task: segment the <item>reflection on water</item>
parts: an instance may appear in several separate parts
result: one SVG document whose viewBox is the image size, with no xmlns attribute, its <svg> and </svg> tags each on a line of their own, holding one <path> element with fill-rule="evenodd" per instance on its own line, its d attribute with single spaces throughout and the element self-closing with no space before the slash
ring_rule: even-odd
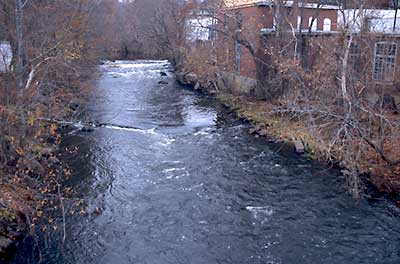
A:
<svg viewBox="0 0 400 264">
<path fill-rule="evenodd" d="M 69 184 L 78 189 L 78 194 L 87 204 L 89 213 L 68 217 L 68 239 L 66 244 L 57 248 L 46 244 L 41 251 L 44 263 L 76 263 L 80 264 L 123 263 L 153 264 L 174 263 L 241 263 L 400 263 L 400 228 L 397 210 L 384 202 L 371 203 L 354 201 L 344 190 L 342 178 L 335 172 L 290 153 L 279 152 L 263 140 L 247 135 L 248 127 L 227 113 L 213 100 L 186 90 L 176 84 L 169 64 L 165 61 L 119 61 L 101 66 L 103 73 L 99 80 L 87 118 L 112 125 L 97 129 L 92 133 L 74 135 L 65 139 L 64 145 L 69 148 L 79 147 L 79 153 L 66 158 L 76 171 Z M 29 263 L 28 258 L 20 259 L 16 263 Z M 168 76 L 161 77 L 161 72 L 167 72 Z M 169 84 L 158 84 L 161 79 Z"/>
</svg>

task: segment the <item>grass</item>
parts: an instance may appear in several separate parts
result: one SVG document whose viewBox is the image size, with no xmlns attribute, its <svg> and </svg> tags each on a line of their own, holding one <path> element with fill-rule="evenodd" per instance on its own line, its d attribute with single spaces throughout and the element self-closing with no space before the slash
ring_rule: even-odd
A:
<svg viewBox="0 0 400 264">
<path fill-rule="evenodd" d="M 289 119 L 272 113 L 274 106 L 266 101 L 263 101 L 241 96 L 236 96 L 231 94 L 218 92 L 217 98 L 226 106 L 236 112 L 238 116 L 247 120 L 251 121 L 254 125 L 259 127 L 263 130 L 270 136 L 277 140 L 290 143 L 296 140 L 301 140 L 305 146 L 306 150 L 306 155 L 313 159 L 323 160 L 327 160 L 339 163 L 342 167 L 346 166 L 342 159 L 343 154 L 340 149 L 329 149 L 329 138 L 318 138 L 310 129 L 304 121 L 300 119 Z M 357 170 L 359 174 L 364 174 L 369 175 L 369 180 L 381 191 L 387 193 L 398 193 L 400 190 L 400 166 L 390 166 L 379 158 L 377 154 L 371 149 L 367 150 L 362 153 L 361 157 L 357 162 Z M 385 144 L 385 151 L 392 157 L 400 159 L 400 146 L 399 142 L 389 142 Z"/>
</svg>

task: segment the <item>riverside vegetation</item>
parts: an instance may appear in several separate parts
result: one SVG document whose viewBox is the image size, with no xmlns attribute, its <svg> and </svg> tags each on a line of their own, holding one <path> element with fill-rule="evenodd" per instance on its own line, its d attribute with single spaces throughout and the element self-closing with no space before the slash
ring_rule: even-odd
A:
<svg viewBox="0 0 400 264">
<path fill-rule="evenodd" d="M 381 96 L 359 95 L 351 99 L 350 106 L 346 106 L 346 101 L 340 99 L 336 92 L 340 87 L 330 86 L 326 87 L 323 78 L 331 78 L 331 68 L 319 71 L 319 75 L 314 75 L 303 69 L 296 60 L 285 59 L 283 63 L 278 52 L 276 65 L 271 66 L 274 72 L 280 72 L 279 80 L 260 81 L 254 86 L 239 82 L 237 77 L 233 77 L 212 61 L 206 59 L 204 47 L 187 50 L 179 57 L 181 61 L 177 65 L 179 79 L 184 83 L 214 95 L 240 116 L 254 123 L 255 128 L 251 132 L 264 136 L 268 135 L 285 142 L 300 142 L 304 145 L 308 156 L 333 164 L 337 164 L 342 168 L 342 172 L 347 175 L 349 190 L 357 197 L 363 195 L 366 185 L 371 183 L 377 188 L 378 192 L 383 192 L 398 200 L 397 194 L 400 189 L 400 173 L 399 124 L 400 120 L 394 98 L 398 98 L 398 94 L 394 91 L 394 96 L 381 93 Z M 351 113 L 346 112 L 347 107 Z"/>
<path fill-rule="evenodd" d="M 16 242 L 30 236 L 34 238 L 34 243 L 38 244 L 35 234 L 42 232 L 63 232 L 65 240 L 65 218 L 71 208 L 80 207 L 80 201 L 72 199 L 73 190 L 63 187 L 63 183 L 71 174 L 70 170 L 62 161 L 60 157 L 65 150 L 59 149 L 63 123 L 76 120 L 82 110 L 81 104 L 91 86 L 89 81 L 96 69 L 99 59 L 104 52 L 100 22 L 105 13 L 112 12 L 107 6 L 108 2 L 71 0 L 39 1 L 3 0 L 0 4 L 0 37 L 7 45 L 1 51 L 2 60 L 12 52 L 13 57 L 9 66 L 4 59 L 5 66 L 0 74 L 0 262 L 6 261 L 10 257 Z M 11 51 L 6 51 L 9 46 Z"/>
<path fill-rule="evenodd" d="M 354 18 L 345 20 L 337 32 L 318 37 L 311 34 L 312 24 L 295 32 L 291 17 L 293 12 L 304 13 L 304 5 L 292 8 L 290 12 L 280 13 L 279 5 L 280 1 L 274 1 L 275 5 L 270 10 L 272 16 L 277 17 L 275 31 L 260 35 L 256 17 L 245 17 L 238 8 L 225 8 L 223 1 L 209 1 L 205 3 L 194 3 L 187 9 L 182 9 L 181 16 L 197 19 L 193 14 L 204 14 L 218 22 L 210 24 L 200 24 L 201 28 L 210 30 L 216 37 L 209 40 L 200 40 L 177 46 L 173 57 L 179 81 L 214 94 L 240 115 L 254 122 L 258 131 L 289 142 L 302 142 L 311 157 L 340 165 L 347 176 L 348 189 L 357 197 L 363 195 L 366 182 L 371 183 L 380 191 L 398 199 L 400 188 L 400 121 L 397 103 L 400 97 L 399 89 L 395 79 L 393 83 L 376 83 L 373 78 L 375 43 L 393 43 L 389 36 L 368 32 L 365 25 L 361 25 L 361 32 L 350 31 Z M 256 79 L 250 81 L 235 70 L 237 59 L 233 62 L 235 45 L 240 45 L 243 59 L 249 66 L 254 65 Z M 347 2 L 355 11 L 362 13 L 369 1 L 347 1 L 338 7 L 338 14 L 344 14 Z M 396 72 L 391 70 L 392 75 L 396 77 Z M 318 17 L 319 7 L 315 11 Z"/>
<path fill-rule="evenodd" d="M 213 94 L 244 118 L 254 122 L 254 132 L 288 141 L 302 141 L 309 156 L 340 164 L 347 175 L 349 189 L 357 198 L 363 194 L 364 186 L 360 176 L 365 173 L 378 190 L 396 196 L 400 189 L 400 133 L 396 102 L 399 97 L 398 90 L 388 91 L 372 85 L 370 73 L 371 57 L 361 57 L 368 62 L 365 68 L 356 70 L 348 56 L 353 42 L 357 41 L 372 50 L 371 44 L 374 37 L 369 34 L 355 35 L 345 29 L 327 41 L 299 36 L 281 26 L 276 35 L 259 38 L 259 32 L 249 27 L 239 31 L 230 25 L 237 23 L 235 14 L 223 9 L 220 1 L 208 1 L 204 4 L 193 1 L 162 0 L 158 1 L 68 0 L 42 1 L 3 0 L 0 4 L 0 37 L 10 43 L 14 56 L 9 70 L 0 74 L 0 261 L 6 260 L 6 254 L 18 239 L 40 232 L 60 232 L 66 240 L 65 219 L 70 213 L 85 212 L 81 201 L 73 198 L 74 189 L 63 188 L 63 182 L 72 174 L 60 157 L 65 150 L 58 149 L 62 135 L 60 125 L 79 119 L 81 112 L 81 102 L 91 87 L 89 79 L 95 71 L 95 67 L 101 58 L 157 58 L 168 59 L 174 64 L 178 79 Z M 211 28 L 218 31 L 219 39 L 238 42 L 249 52 L 257 67 L 257 85 L 249 87 L 237 77 L 227 74 L 229 66 L 215 59 L 219 44 L 206 41 L 187 44 L 185 22 L 198 9 L 211 11 L 222 28 Z M 313 47 L 315 54 L 328 51 L 320 61 L 309 62 L 299 47 Z M 220 16 L 224 11 L 229 19 L 225 23 Z M 359 10 L 364 8 L 360 0 Z"/>
</svg>

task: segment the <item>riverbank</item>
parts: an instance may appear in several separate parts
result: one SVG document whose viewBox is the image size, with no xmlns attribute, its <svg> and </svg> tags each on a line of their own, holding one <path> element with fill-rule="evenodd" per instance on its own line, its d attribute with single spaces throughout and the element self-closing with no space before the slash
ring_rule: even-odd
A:
<svg viewBox="0 0 400 264">
<path fill-rule="evenodd" d="M 216 80 L 212 81 L 208 80 L 206 76 L 198 77 L 202 75 L 185 69 L 177 68 L 177 78 L 179 82 L 186 85 L 190 85 L 197 90 L 201 90 L 214 96 L 226 106 L 234 112 L 240 117 L 251 122 L 255 127 L 248 132 L 259 136 L 266 137 L 292 145 L 294 150 L 312 159 L 318 160 L 332 164 L 337 165 L 348 178 L 348 188 L 356 197 L 361 196 L 367 186 L 374 186 L 376 192 L 389 195 L 392 198 L 399 204 L 400 198 L 398 194 L 400 190 L 400 164 L 390 165 L 385 161 L 372 149 L 367 149 L 360 154 L 352 164 L 348 162 L 345 152 L 340 147 L 334 146 L 328 137 L 321 136 L 319 133 L 315 133 L 306 120 L 284 113 L 277 111 L 283 107 L 267 100 L 257 99 L 256 93 L 249 94 L 253 88 L 251 83 L 238 81 L 233 77 L 232 85 L 237 87 L 226 87 L 226 81 L 222 82 L 218 80 L 218 73 Z M 384 147 L 386 152 L 391 154 L 395 159 L 400 158 L 400 146 L 394 142 L 386 143 Z M 354 140 L 354 149 L 357 149 L 360 142 Z M 244 91 L 248 95 L 239 95 Z"/>
<path fill-rule="evenodd" d="M 19 156 L 12 157 L 15 163 L 15 168 L 11 168 L 6 174 L 1 176 L 0 193 L 0 260 L 6 262 L 12 259 L 18 245 L 26 236 L 34 236 L 36 232 L 44 226 L 43 218 L 47 217 L 47 214 L 54 209 L 52 204 L 61 197 L 58 192 L 58 184 L 61 178 L 66 176 L 62 173 L 66 169 L 62 164 L 58 156 L 58 144 L 55 138 L 46 142 L 42 137 L 34 148 L 25 149 L 23 153 L 15 154 Z M 29 161 L 26 160 L 29 155 Z"/>
<path fill-rule="evenodd" d="M 263 263 L 267 262 L 294 263 L 300 259 L 305 263 L 368 263 L 375 259 L 385 263 L 397 263 L 396 244 L 399 228 L 396 208 L 383 198 L 370 203 L 368 199 L 354 200 L 343 188 L 344 179 L 338 172 L 285 150 L 283 144 L 272 144 L 262 137 L 248 135 L 252 125 L 238 118 L 215 99 L 192 91 L 177 84 L 166 61 L 119 61 L 101 66 L 102 75 L 98 78 L 87 108 L 87 119 L 113 125 L 95 128 L 92 133 L 73 134 L 63 138 L 63 149 L 78 150 L 63 160 L 71 166 L 73 174 L 67 184 L 76 191 L 68 198 L 80 198 L 84 212 L 78 207 L 74 215 L 67 215 L 67 239 L 62 244 L 62 225 L 50 241 L 40 238 L 43 263 L 72 263 L 81 264 L 146 262 L 153 263 Z M 23 254 L 30 251 L 28 246 L 13 263 L 17 264 L 34 263 Z"/>
<path fill-rule="evenodd" d="M 71 172 L 67 165 L 62 162 L 63 150 L 59 148 L 65 128 L 58 120 L 68 120 L 70 124 L 81 115 L 83 103 L 93 84 L 90 79 L 95 73 L 95 67 L 91 64 L 91 68 L 84 71 L 75 81 L 63 84 L 68 86 L 68 91 L 62 90 L 57 91 L 51 101 L 36 102 L 35 112 L 28 112 L 26 131 L 26 136 L 21 138 L 16 134 L 6 134 L 0 136 L 1 147 L 0 152 L 1 170 L 0 181 L 0 263 L 6 263 L 12 259 L 22 241 L 29 237 L 36 239 L 39 233 L 53 234 L 62 230 L 63 223 L 56 219 L 62 219 L 65 214 L 64 200 L 72 194 L 73 190 L 62 188 L 63 183 L 70 177 Z"/>
<path fill-rule="evenodd" d="M 249 132 L 263 136 L 269 136 L 279 141 L 285 142 L 293 145 L 293 149 L 301 154 L 302 152 L 310 158 L 335 163 L 341 167 L 343 173 L 350 173 L 346 168 L 346 164 L 340 162 L 340 153 L 329 150 L 329 143 L 316 138 L 309 132 L 309 128 L 300 120 L 289 120 L 285 117 L 274 113 L 274 106 L 267 102 L 234 95 L 225 93 L 216 93 L 216 97 L 226 106 L 234 111 L 240 117 L 250 121 L 254 124 L 254 129 Z M 371 155 L 367 155 L 358 165 L 358 173 L 368 175 L 368 177 L 364 177 L 377 187 L 379 191 L 395 194 L 400 188 L 400 166 L 396 166 L 393 170 L 385 164 L 379 161 L 378 157 Z M 300 142 L 300 147 L 296 147 L 297 142 Z M 394 152 L 398 150 L 393 146 Z"/>
</svg>

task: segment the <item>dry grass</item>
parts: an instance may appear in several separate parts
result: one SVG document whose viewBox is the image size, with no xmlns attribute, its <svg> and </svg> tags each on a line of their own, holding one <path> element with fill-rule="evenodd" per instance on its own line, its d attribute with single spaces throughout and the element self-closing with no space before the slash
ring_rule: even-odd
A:
<svg viewBox="0 0 400 264">
<path fill-rule="evenodd" d="M 318 138 L 317 133 L 313 133 L 304 121 L 296 119 L 290 119 L 271 113 L 274 107 L 271 103 L 264 101 L 256 100 L 224 93 L 219 93 L 217 96 L 220 101 L 229 108 L 234 109 L 238 116 L 246 119 L 261 127 L 267 131 L 269 136 L 285 142 L 292 142 L 293 139 L 301 140 L 305 146 L 308 154 L 311 158 L 341 162 L 342 153 L 337 149 L 333 150 L 329 148 L 329 142 L 328 138 Z M 384 161 L 371 149 L 368 149 L 362 153 L 358 162 L 357 169 L 359 173 L 368 174 L 372 183 L 381 191 L 389 193 L 400 191 L 400 166 L 390 166 Z M 397 142 L 385 142 L 385 152 L 395 160 L 400 158 L 400 144 Z M 399 116 L 392 116 L 392 118 L 399 118 Z"/>
</svg>

